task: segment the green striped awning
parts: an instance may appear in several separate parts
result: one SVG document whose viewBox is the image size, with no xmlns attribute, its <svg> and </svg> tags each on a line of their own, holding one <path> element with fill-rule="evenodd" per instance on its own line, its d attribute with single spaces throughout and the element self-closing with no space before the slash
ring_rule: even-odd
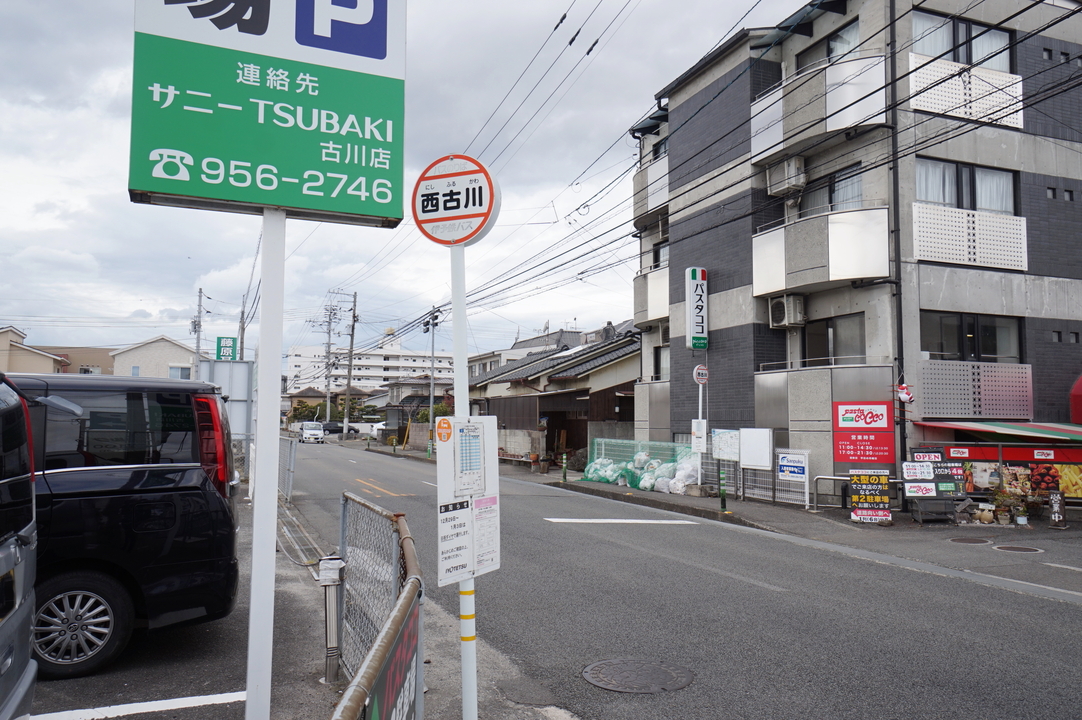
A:
<svg viewBox="0 0 1082 720">
<path fill-rule="evenodd" d="M 1082 425 L 1059 423 L 1034 423 L 983 421 L 919 421 L 914 423 L 919 426 L 945 428 L 974 432 L 1030 437 L 1041 440 L 1053 440 L 1077 442 L 1082 442 Z"/>
</svg>

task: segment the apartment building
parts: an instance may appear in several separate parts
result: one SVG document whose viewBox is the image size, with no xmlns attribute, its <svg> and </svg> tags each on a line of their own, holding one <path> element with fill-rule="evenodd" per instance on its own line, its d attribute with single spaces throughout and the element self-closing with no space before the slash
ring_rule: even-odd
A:
<svg viewBox="0 0 1082 720">
<path fill-rule="evenodd" d="M 1069 422 L 1069 390 L 1082 371 L 1082 260 L 1076 229 L 1082 219 L 1082 88 L 1082 18 L 1071 0 L 1038 3 L 882 0 L 816 0 L 773 27 L 741 30 L 656 94 L 656 111 L 630 130 L 640 144 L 640 166 L 634 181 L 634 220 L 640 239 L 641 269 L 634 281 L 634 322 L 643 332 L 642 378 L 636 386 L 636 437 L 665 440 L 686 436 L 697 411 L 696 365 L 709 366 L 706 412 L 710 428 L 773 427 L 776 446 L 810 450 L 810 475 L 837 475 L 857 467 L 896 473 L 909 448 L 928 442 L 1040 442 L 1037 426 Z M 839 424 L 864 411 L 878 423 L 867 432 L 847 434 Z"/>
<path fill-rule="evenodd" d="M 388 335 L 375 347 L 363 347 L 353 351 L 352 387 L 373 392 L 390 382 L 430 374 L 433 368 L 433 356 L 431 352 L 405 350 L 397 336 Z M 327 346 L 295 346 L 290 349 L 285 362 L 286 382 L 286 395 L 311 386 L 325 390 L 327 379 Z M 349 348 L 331 347 L 330 386 L 332 393 L 344 390 L 347 383 Z M 439 381 L 453 379 L 452 353 L 438 348 L 434 355 L 434 377 Z"/>
</svg>

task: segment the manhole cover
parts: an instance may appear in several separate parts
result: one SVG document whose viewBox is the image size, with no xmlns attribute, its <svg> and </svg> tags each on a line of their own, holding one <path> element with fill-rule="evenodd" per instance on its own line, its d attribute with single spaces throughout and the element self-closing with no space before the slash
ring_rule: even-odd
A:
<svg viewBox="0 0 1082 720">
<path fill-rule="evenodd" d="M 990 544 L 992 541 L 988 539 L 978 538 L 951 538 L 950 541 L 951 542 L 962 544 L 970 544 L 974 545 L 983 544 Z"/>
<path fill-rule="evenodd" d="M 1021 546 L 1000 545 L 995 547 L 994 549 L 1008 552 L 1025 553 L 1041 553 L 1043 550 L 1036 548 Z"/>
<path fill-rule="evenodd" d="M 635 693 L 654 693 L 677 690 L 687 686 L 694 680 L 694 673 L 688 669 L 671 663 L 628 658 L 601 661 L 587 666 L 583 671 L 583 676 L 588 682 L 604 689 L 620 692 Z"/>
</svg>

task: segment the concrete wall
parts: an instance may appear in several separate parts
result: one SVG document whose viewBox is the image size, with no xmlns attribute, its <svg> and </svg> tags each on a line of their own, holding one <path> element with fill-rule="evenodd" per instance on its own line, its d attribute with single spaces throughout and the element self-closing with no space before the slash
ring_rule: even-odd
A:
<svg viewBox="0 0 1082 720">
<path fill-rule="evenodd" d="M 189 368 L 194 379 L 195 373 L 194 368 L 195 356 L 194 352 L 168 340 L 162 339 L 127 350 L 122 350 L 114 356 L 114 374 L 120 376 L 132 376 L 132 367 L 137 366 L 141 377 L 155 377 L 166 378 L 170 377 L 170 367 Z"/>
</svg>

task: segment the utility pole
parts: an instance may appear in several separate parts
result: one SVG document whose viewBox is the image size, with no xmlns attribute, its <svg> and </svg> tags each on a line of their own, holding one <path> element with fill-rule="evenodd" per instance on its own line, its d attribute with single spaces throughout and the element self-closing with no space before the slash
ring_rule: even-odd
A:
<svg viewBox="0 0 1082 720">
<path fill-rule="evenodd" d="M 244 346 L 245 324 L 246 307 L 247 293 L 242 298 L 242 309 L 240 315 L 238 334 L 238 353 L 236 359 L 242 361 L 244 360 Z"/>
<path fill-rule="evenodd" d="M 333 329 L 338 310 L 336 306 L 330 304 L 325 306 L 327 339 L 325 346 L 325 382 L 326 404 L 326 421 L 331 421 L 331 381 L 332 365 L 331 346 Z"/>
<path fill-rule="evenodd" d="M 354 291 L 351 314 L 350 331 L 350 340 L 348 360 L 345 411 L 345 432 L 348 437 L 349 430 L 349 422 L 351 406 L 351 395 L 352 373 L 355 331 L 355 326 L 358 321 L 356 309 L 357 297 L 357 293 Z"/>
<path fill-rule="evenodd" d="M 439 323 L 439 311 L 434 307 L 422 324 L 423 328 L 423 333 L 431 333 L 430 379 L 430 394 L 428 432 L 428 446 L 427 457 L 431 457 L 433 445 L 434 411 L 434 382 L 435 360 L 434 356 L 435 334 L 435 330 Z"/>
<path fill-rule="evenodd" d="M 199 287 L 197 313 L 192 323 L 192 331 L 196 337 L 196 346 L 195 350 L 196 354 L 192 378 L 196 380 L 200 379 L 201 340 L 203 307 L 202 303 L 203 297 L 203 290 Z"/>
</svg>

